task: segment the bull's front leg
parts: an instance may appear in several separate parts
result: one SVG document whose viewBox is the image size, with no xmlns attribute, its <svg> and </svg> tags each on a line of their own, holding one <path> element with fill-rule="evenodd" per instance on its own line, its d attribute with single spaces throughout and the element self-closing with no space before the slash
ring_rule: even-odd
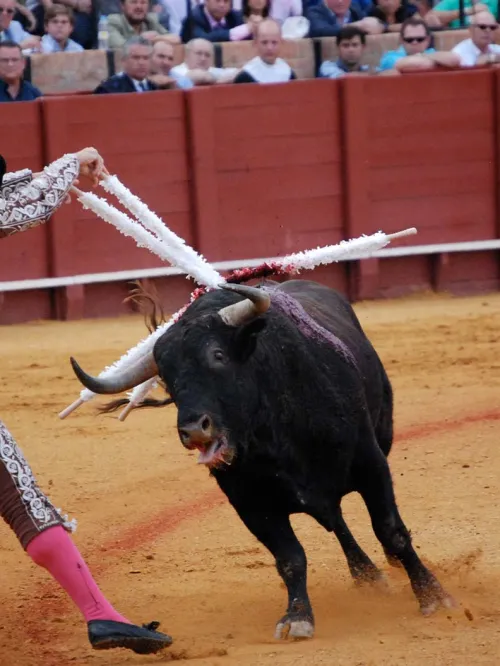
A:
<svg viewBox="0 0 500 666">
<path fill-rule="evenodd" d="M 278 622 L 276 626 L 275 637 L 300 639 L 311 638 L 314 633 L 314 619 L 311 605 L 307 591 L 307 561 L 305 551 L 296 536 L 290 523 L 289 515 L 280 513 L 260 512 L 235 507 L 241 519 L 247 527 L 254 535 L 275 557 L 277 569 L 287 588 L 288 594 L 288 606 L 285 614 Z"/>
</svg>

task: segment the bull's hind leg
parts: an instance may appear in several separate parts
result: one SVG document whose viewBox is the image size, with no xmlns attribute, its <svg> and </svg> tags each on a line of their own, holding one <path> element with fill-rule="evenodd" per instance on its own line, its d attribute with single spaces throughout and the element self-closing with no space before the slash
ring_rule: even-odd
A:
<svg viewBox="0 0 500 666">
<path fill-rule="evenodd" d="M 368 583 L 375 584 L 385 584 L 385 578 L 383 574 L 376 566 L 358 544 L 344 520 L 340 506 L 335 517 L 333 530 L 343 550 L 346 557 L 350 572 L 356 584 Z"/>
<path fill-rule="evenodd" d="M 312 609 L 307 591 L 307 562 L 306 555 L 291 526 L 289 516 L 285 514 L 257 512 L 241 510 L 235 507 L 240 517 L 247 527 L 255 536 L 275 557 L 277 569 L 287 588 L 288 594 L 288 606 L 285 614 L 276 625 L 275 638 L 282 638 L 291 637 L 295 639 L 311 638 L 314 633 L 314 619 Z"/>
<path fill-rule="evenodd" d="M 357 488 L 364 500 L 369 512 L 375 534 L 389 557 L 397 559 L 407 571 L 413 590 L 419 602 L 421 612 L 425 615 L 429 615 L 441 607 L 449 608 L 455 605 L 454 600 L 442 587 L 436 578 L 423 564 L 412 546 L 410 534 L 403 522 L 397 508 L 389 466 L 385 457 L 377 446 L 373 446 L 363 452 L 362 462 L 355 467 L 355 480 Z"/>
</svg>

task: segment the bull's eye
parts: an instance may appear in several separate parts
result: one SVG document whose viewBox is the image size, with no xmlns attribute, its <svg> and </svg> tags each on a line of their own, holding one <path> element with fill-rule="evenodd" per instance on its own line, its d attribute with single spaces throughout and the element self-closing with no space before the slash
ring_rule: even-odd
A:
<svg viewBox="0 0 500 666">
<path fill-rule="evenodd" d="M 225 360 L 225 355 L 223 351 L 218 349 L 213 352 L 214 359 L 220 362 L 224 362 Z"/>
</svg>

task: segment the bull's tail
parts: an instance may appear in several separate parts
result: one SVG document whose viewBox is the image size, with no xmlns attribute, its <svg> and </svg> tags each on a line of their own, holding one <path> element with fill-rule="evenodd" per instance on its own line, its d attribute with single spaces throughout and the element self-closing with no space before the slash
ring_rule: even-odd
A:
<svg viewBox="0 0 500 666">
<path fill-rule="evenodd" d="M 389 379 L 384 370 L 383 375 L 383 387 L 382 404 L 378 421 L 375 428 L 376 439 L 379 445 L 386 457 L 388 456 L 391 450 L 393 442 L 393 392 Z"/>
<path fill-rule="evenodd" d="M 168 318 L 166 316 L 162 306 L 160 297 L 153 283 L 137 280 L 132 282 L 135 286 L 124 300 L 124 302 L 129 302 L 134 303 L 140 313 L 144 318 L 146 326 L 151 334 L 162 324 L 166 322 Z"/>
</svg>

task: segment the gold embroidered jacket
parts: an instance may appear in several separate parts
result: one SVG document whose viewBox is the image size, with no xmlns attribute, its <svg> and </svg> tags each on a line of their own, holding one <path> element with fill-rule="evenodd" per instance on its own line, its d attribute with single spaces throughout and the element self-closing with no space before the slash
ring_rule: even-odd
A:
<svg viewBox="0 0 500 666">
<path fill-rule="evenodd" d="M 0 237 L 5 236 L 34 227 L 48 220 L 64 201 L 79 172 L 80 167 L 78 158 L 73 154 L 67 154 L 52 163 L 44 169 L 42 173 L 34 178 L 32 172 L 27 169 L 12 173 L 5 174 L 0 190 Z"/>
</svg>

